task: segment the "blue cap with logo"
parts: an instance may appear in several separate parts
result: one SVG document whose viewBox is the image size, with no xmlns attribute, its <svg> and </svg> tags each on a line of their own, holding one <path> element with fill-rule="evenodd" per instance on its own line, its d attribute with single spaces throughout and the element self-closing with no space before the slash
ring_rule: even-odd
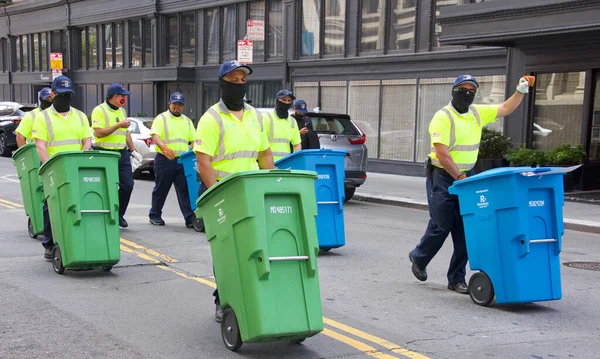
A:
<svg viewBox="0 0 600 359">
<path fill-rule="evenodd" d="M 169 102 L 173 104 L 175 103 L 179 103 L 184 104 L 184 95 L 180 92 L 175 92 L 171 94 Z"/>
<path fill-rule="evenodd" d="M 303 100 L 298 100 L 297 102 L 296 100 L 294 107 L 295 109 L 299 114 L 304 115 L 308 113 L 307 106 L 306 102 Z"/>
<path fill-rule="evenodd" d="M 46 99 L 50 97 L 51 97 L 52 91 L 50 88 L 46 87 L 41 90 L 40 90 L 39 94 L 39 98 L 42 99 Z"/>
<path fill-rule="evenodd" d="M 69 92 L 74 93 L 73 88 L 72 81 L 66 76 L 61 76 L 63 75 L 56 77 L 53 81 L 51 85 L 51 88 L 54 92 L 59 93 L 64 93 Z"/>
<path fill-rule="evenodd" d="M 465 83 L 469 83 L 477 88 L 479 87 L 478 83 L 475 77 L 472 76 L 467 74 L 465 74 L 457 77 L 453 84 L 453 88 Z"/>
<path fill-rule="evenodd" d="M 107 97 L 111 97 L 115 95 L 129 95 L 132 93 L 131 92 L 126 90 L 121 84 L 113 84 L 108 87 L 106 95 Z"/>
<path fill-rule="evenodd" d="M 249 75 L 253 72 L 252 70 L 249 66 L 241 64 L 236 60 L 228 60 L 230 61 L 225 61 L 221 66 L 219 70 L 219 75 L 218 73 L 219 79 L 220 79 L 232 72 L 239 69 L 245 72 L 247 76 L 248 75 Z"/>
<path fill-rule="evenodd" d="M 292 91 L 285 89 L 281 89 L 283 90 L 278 91 L 276 95 L 276 98 L 279 99 L 289 96 L 293 101 L 295 98 L 295 97 Z"/>
</svg>

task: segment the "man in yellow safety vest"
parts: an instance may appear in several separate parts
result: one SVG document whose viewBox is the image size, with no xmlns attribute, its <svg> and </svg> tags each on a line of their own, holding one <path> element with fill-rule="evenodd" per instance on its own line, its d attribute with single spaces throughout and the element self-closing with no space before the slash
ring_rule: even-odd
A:
<svg viewBox="0 0 600 359">
<path fill-rule="evenodd" d="M 263 116 L 263 128 L 268 136 L 270 147 L 273 154 L 274 162 L 290 154 L 290 152 L 293 148 L 293 153 L 302 149 L 300 134 L 296 120 L 290 116 L 288 110 L 292 107 L 292 102 L 295 98 L 292 92 L 286 89 L 282 89 L 275 94 L 277 100 L 275 109 Z"/>
<path fill-rule="evenodd" d="M 46 109 L 52 105 L 52 101 L 54 94 L 51 89 L 46 87 L 42 89 L 39 93 L 39 100 L 40 106 L 26 113 L 20 122 L 18 127 L 15 132 L 16 132 L 16 140 L 19 148 L 27 143 L 33 142 L 32 133 L 33 125 L 35 117 L 42 111 Z"/>
</svg>

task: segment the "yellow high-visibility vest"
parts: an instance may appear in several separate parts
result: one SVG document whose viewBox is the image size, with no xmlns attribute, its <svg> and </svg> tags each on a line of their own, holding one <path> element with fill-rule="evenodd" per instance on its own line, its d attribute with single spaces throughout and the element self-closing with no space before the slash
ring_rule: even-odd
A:
<svg viewBox="0 0 600 359">
<path fill-rule="evenodd" d="M 154 120 L 151 131 L 151 135 L 157 135 L 161 138 L 162 142 L 174 151 L 176 157 L 178 157 L 189 150 L 189 144 L 194 141 L 194 127 L 192 121 L 186 116 L 182 114 L 179 116 L 174 116 L 168 110 L 158 115 Z M 162 153 L 162 151 L 156 144 L 155 148 L 158 153 Z"/>
<path fill-rule="evenodd" d="M 124 108 L 121 108 L 114 110 L 105 102 L 94 108 L 91 116 L 92 118 L 92 128 L 108 128 L 127 118 Z M 126 136 L 128 129 L 126 128 L 120 128 L 109 135 L 101 138 L 96 136 L 95 137 L 96 146 L 104 149 L 115 150 L 121 150 L 127 147 Z"/>
<path fill-rule="evenodd" d="M 66 117 L 64 117 L 60 114 L 52 106 L 47 109 L 39 113 L 35 118 L 32 133 L 33 139 L 40 139 L 47 142 L 47 149 L 49 156 L 62 152 L 82 149 L 83 139 L 91 137 L 90 128 L 87 117 L 83 112 L 71 107 Z"/>
<path fill-rule="evenodd" d="M 30 143 L 33 142 L 32 133 L 33 125 L 35 117 L 41 112 L 41 109 L 38 107 L 26 113 L 20 122 L 18 128 L 14 131 L 20 134 L 26 139 L 26 143 Z"/>
<path fill-rule="evenodd" d="M 302 143 L 296 121 L 289 116 L 283 119 L 278 116 L 275 111 L 272 111 L 263 116 L 263 126 L 264 130 L 268 136 L 271 150 L 273 154 L 274 161 L 284 157 L 291 153 L 290 145 L 296 145 Z"/>
</svg>

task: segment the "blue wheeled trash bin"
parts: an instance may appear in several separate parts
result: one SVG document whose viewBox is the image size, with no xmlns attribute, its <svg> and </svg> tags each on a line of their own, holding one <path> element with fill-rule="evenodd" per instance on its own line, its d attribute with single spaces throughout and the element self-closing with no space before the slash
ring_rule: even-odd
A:
<svg viewBox="0 0 600 359">
<path fill-rule="evenodd" d="M 197 207 L 196 202 L 197 202 L 200 185 L 198 178 L 196 154 L 191 150 L 181 155 L 178 159 L 178 163 L 182 164 L 187 183 L 190 202 L 192 211 L 195 211 Z M 204 231 L 204 225 L 202 219 L 195 218 L 194 223 L 194 229 L 199 232 Z"/>
<path fill-rule="evenodd" d="M 471 270 L 478 270 L 470 278 L 468 288 L 470 296 L 474 303 L 485 306 L 491 304 L 495 296 L 496 304 L 523 303 L 561 299 L 560 255 L 564 230 L 562 208 L 564 204 L 563 174 L 569 169 L 544 167 L 508 167 L 493 169 L 454 183 L 449 189 L 450 194 L 458 195 L 460 210 L 464 223 L 468 256 Z"/>
<path fill-rule="evenodd" d="M 315 190 L 318 209 L 318 215 L 316 220 L 319 246 L 321 250 L 328 251 L 333 248 L 337 248 L 345 245 L 344 218 L 344 202 L 345 198 L 344 183 L 345 176 L 344 159 L 347 153 L 346 151 L 326 149 L 310 149 L 295 152 L 275 162 L 275 166 L 281 169 L 304 170 L 317 172 L 318 178 L 315 182 Z"/>
</svg>

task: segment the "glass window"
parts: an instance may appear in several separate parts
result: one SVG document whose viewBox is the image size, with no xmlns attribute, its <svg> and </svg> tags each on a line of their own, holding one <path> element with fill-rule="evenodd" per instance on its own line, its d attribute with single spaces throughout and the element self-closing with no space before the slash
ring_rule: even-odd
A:
<svg viewBox="0 0 600 359">
<path fill-rule="evenodd" d="M 276 101 L 275 95 L 277 91 L 281 89 L 281 82 L 277 81 L 253 81 L 249 83 L 248 90 L 246 98 L 251 101 L 251 105 L 256 108 L 274 108 Z"/>
<path fill-rule="evenodd" d="M 294 90 L 293 90 L 296 100 L 304 100 L 307 104 L 307 108 L 310 110 L 318 106 L 318 88 L 319 84 L 315 81 L 316 82 L 298 82 L 294 84 Z"/>
<path fill-rule="evenodd" d="M 447 77 L 443 78 L 439 78 L 421 79 L 419 83 L 418 110 L 416 129 L 417 130 L 416 143 L 416 162 L 424 162 L 428 155 L 431 151 L 431 147 L 429 131 L 429 124 L 435 113 L 450 102 L 451 98 L 451 90 L 455 77 Z"/>
<path fill-rule="evenodd" d="M 381 126 L 380 135 L 380 151 L 379 158 L 387 160 L 408 161 L 413 161 L 414 156 L 416 96 L 416 79 L 406 79 L 402 80 L 382 80 Z M 368 142 L 371 137 L 366 132 Z M 364 132 L 368 130 L 359 125 Z"/>
<path fill-rule="evenodd" d="M 115 33 L 115 37 L 114 41 L 115 47 L 115 67 L 119 67 L 122 68 L 123 66 L 123 27 L 122 23 L 116 23 L 115 25 L 114 23 Z"/>
<path fill-rule="evenodd" d="M 142 36 L 141 21 L 138 20 L 130 22 L 131 46 L 131 67 L 142 67 L 142 51 L 143 41 Z"/>
<path fill-rule="evenodd" d="M 20 36 L 17 36 L 15 39 L 15 45 L 16 59 L 16 63 L 15 70 L 17 71 L 21 71 L 22 67 L 21 60 L 22 58 L 21 53 L 21 49 L 22 43 L 21 45 L 21 40 Z"/>
<path fill-rule="evenodd" d="M 326 0 L 325 11 L 324 42 L 324 46 L 323 53 L 326 55 L 343 55 L 345 46 L 345 24 L 346 4 L 346 0 Z"/>
<path fill-rule="evenodd" d="M 369 139 L 366 143 L 368 150 L 368 154 L 369 158 L 377 158 L 379 149 L 379 128 L 380 80 L 373 81 L 349 81 L 349 90 L 348 113 L 352 119 L 365 132 Z"/>
<path fill-rule="evenodd" d="M 589 160 L 594 161 L 600 161 L 600 74 L 596 74 L 595 82 L 595 86 L 594 105 L 593 112 L 592 125 L 590 135 L 590 141 Z"/>
<path fill-rule="evenodd" d="M 475 75 L 479 85 L 474 102 L 476 104 L 501 104 L 506 100 L 505 91 L 505 87 L 506 75 L 480 76 Z M 493 123 L 488 124 L 486 127 L 502 132 L 504 131 L 503 124 L 504 118 L 499 118 Z"/>
<path fill-rule="evenodd" d="M 222 27 L 223 35 L 222 33 L 223 39 L 223 61 L 232 59 L 236 59 L 237 42 L 236 29 L 236 11 L 235 6 L 231 6 L 222 8 L 223 14 L 223 29 Z"/>
<path fill-rule="evenodd" d="M 107 24 L 104 26 L 105 34 L 105 39 L 104 37 L 105 43 L 105 68 L 113 68 L 113 28 L 112 24 Z"/>
<path fill-rule="evenodd" d="M 28 59 L 29 61 L 28 52 L 28 43 L 29 45 L 28 37 L 27 35 L 23 35 L 22 37 L 21 35 L 22 47 L 22 71 L 27 71 L 29 70 Z"/>
<path fill-rule="evenodd" d="M 178 27 L 178 15 L 172 15 L 167 18 L 168 36 L 169 56 L 166 63 L 177 65 L 178 63 L 178 40 L 179 36 Z"/>
<path fill-rule="evenodd" d="M 6 39 L 2 38 L 0 38 L 0 71 L 5 72 L 6 70 L 6 57 L 7 53 L 6 44 Z M 0 86 L 0 97 L 2 93 L 2 88 Z"/>
<path fill-rule="evenodd" d="M 48 54 L 47 39 L 47 35 L 44 31 L 44 33 L 41 33 L 41 66 L 40 66 L 42 71 L 47 71 L 48 69 Z"/>
<path fill-rule="evenodd" d="M 302 5 L 302 14 L 301 47 L 301 56 L 319 55 L 320 48 L 319 50 L 320 29 L 320 8 L 321 2 L 312 0 L 303 0 Z"/>
<path fill-rule="evenodd" d="M 40 65 L 40 59 L 39 57 L 40 53 L 39 48 L 40 44 L 39 39 L 39 33 L 35 33 L 37 34 L 32 34 L 33 44 L 32 68 L 33 71 L 37 70 L 41 70 Z"/>
<path fill-rule="evenodd" d="M 409 50 L 414 48 L 414 39 L 416 12 L 416 0 L 392 0 L 391 4 L 389 32 L 389 36 L 387 48 L 389 51 L 400 50 Z"/>
<path fill-rule="evenodd" d="M 143 19 L 143 26 L 144 48 L 144 66 L 152 67 L 152 27 L 150 19 Z"/>
<path fill-rule="evenodd" d="M 85 69 L 87 66 L 87 51 L 86 42 L 87 44 L 86 36 L 87 32 L 85 28 L 78 31 L 79 33 L 79 37 L 80 59 L 78 66 L 80 68 Z"/>
<path fill-rule="evenodd" d="M 265 1 L 257 1 L 249 4 L 249 19 L 252 20 L 265 21 Z M 265 40 L 253 40 L 253 62 L 264 62 L 265 46 Z"/>
<path fill-rule="evenodd" d="M 433 47 L 450 47 L 448 46 L 444 46 L 440 44 L 439 39 L 439 35 L 441 34 L 442 30 L 441 26 L 437 20 L 440 13 L 440 9 L 445 6 L 450 6 L 461 5 L 466 0 L 437 0 L 435 6 L 435 20 L 433 24 L 434 28 L 434 36 Z M 458 47 L 457 45 L 452 47 Z"/>
<path fill-rule="evenodd" d="M 220 96 L 220 92 L 218 83 L 203 83 L 203 113 L 207 111 L 210 107 L 219 101 Z"/>
<path fill-rule="evenodd" d="M 51 33 L 51 51 L 49 52 L 56 53 L 61 53 L 62 51 L 62 36 L 61 31 L 54 31 L 52 32 Z M 63 57 L 64 59 L 64 55 L 63 53 Z"/>
<path fill-rule="evenodd" d="M 585 89 L 585 72 L 572 72 L 568 73 L 558 73 L 538 74 L 536 81 L 535 102 L 533 124 L 533 137 L 532 148 L 546 151 L 565 143 L 575 145 L 580 143 L 583 106 L 583 97 Z"/>
<path fill-rule="evenodd" d="M 187 64 L 195 64 L 196 45 L 195 36 L 196 36 L 195 27 L 195 13 L 191 12 L 189 13 L 181 14 L 182 53 L 182 63 Z"/>
<path fill-rule="evenodd" d="M 97 58 L 98 56 L 98 52 L 97 31 L 96 26 L 92 26 L 87 28 L 88 36 L 88 54 L 89 68 L 98 69 L 98 62 Z"/>
<path fill-rule="evenodd" d="M 271 0 L 268 2 L 269 6 L 268 20 L 269 24 L 268 34 L 269 38 L 268 45 L 268 58 L 281 58 L 283 55 L 283 2 L 282 0 Z"/>
<path fill-rule="evenodd" d="M 320 107 L 321 111 L 325 112 L 336 113 L 341 113 L 345 114 L 347 111 L 346 107 L 347 89 L 347 85 L 346 81 L 323 81 L 320 83 L 321 91 L 321 102 Z M 317 107 L 316 105 L 313 107 Z"/>
<path fill-rule="evenodd" d="M 218 14 L 218 9 L 209 9 L 205 11 L 205 32 L 206 50 L 206 62 L 207 64 L 219 62 L 219 40 L 220 24 Z"/>
<path fill-rule="evenodd" d="M 383 50 L 384 30 L 384 15 L 385 0 L 362 0 L 361 28 L 360 41 L 360 52 L 366 52 Z"/>
</svg>

